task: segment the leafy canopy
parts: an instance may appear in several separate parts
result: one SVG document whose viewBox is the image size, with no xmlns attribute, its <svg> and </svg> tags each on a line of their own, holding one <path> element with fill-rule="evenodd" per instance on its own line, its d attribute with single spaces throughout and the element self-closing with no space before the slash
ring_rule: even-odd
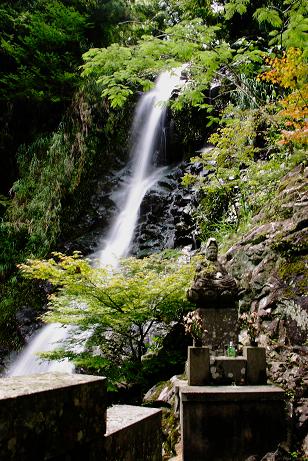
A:
<svg viewBox="0 0 308 461">
<path fill-rule="evenodd" d="M 8 100 L 19 98 L 27 98 L 33 102 L 46 101 L 54 103 L 71 98 L 72 89 L 76 87 L 79 81 L 78 67 L 83 52 L 95 43 L 105 45 L 109 43 L 112 37 L 111 26 L 116 30 L 115 23 L 121 18 L 126 17 L 127 11 L 126 2 L 119 0 L 109 0 L 102 2 L 95 0 L 88 1 L 82 0 L 69 1 L 65 0 L 36 0 L 35 2 L 29 1 L 4 2 L 0 6 L 0 56 L 1 60 L 0 81 L 1 85 L 0 98 Z"/>
<path fill-rule="evenodd" d="M 78 50 L 81 55 L 81 42 L 84 38 L 87 17 L 82 15 L 73 8 L 65 5 L 59 1 L 52 2 L 40 1 L 35 10 L 31 8 L 19 10 L 5 4 L 0 7 L 1 37 L 1 47 L 2 69 L 0 73 L 0 79 L 2 89 L 0 95 L 5 98 L 20 97 L 26 97 L 39 100 L 46 99 L 56 102 L 65 94 L 72 84 L 76 84 L 78 77 L 75 72 L 78 64 Z"/>
<path fill-rule="evenodd" d="M 56 290 L 49 298 L 49 312 L 44 316 L 45 321 L 74 325 L 91 332 L 87 344 L 91 350 L 98 349 L 105 359 L 96 366 L 106 372 L 114 361 L 122 366 L 127 362 L 140 363 L 153 332 L 162 331 L 167 332 L 172 322 L 180 320 L 183 314 L 191 306 L 186 297 L 186 292 L 191 282 L 195 267 L 194 263 L 186 264 L 174 258 L 168 258 L 158 254 L 142 259 L 130 258 L 122 261 L 117 271 L 106 268 L 92 268 L 89 260 L 83 259 L 77 252 L 70 256 L 66 256 L 60 253 L 54 253 L 52 258 L 45 260 L 30 260 L 25 264 L 19 265 L 26 278 L 49 280 Z"/>
<path fill-rule="evenodd" d="M 208 88 L 215 74 L 222 64 L 231 61 L 233 53 L 229 45 L 223 39 L 214 44 L 219 27 L 213 26 L 204 26 L 200 18 L 189 21 L 183 21 L 165 30 L 164 37 L 145 36 L 137 44 L 131 47 L 124 47 L 118 44 L 114 44 L 107 48 L 101 49 L 92 49 L 84 54 L 85 63 L 82 67 L 82 76 L 95 78 L 102 91 L 102 96 L 108 99 L 112 107 L 119 107 L 126 103 L 129 96 L 138 91 L 147 91 L 152 85 L 153 78 L 162 70 L 171 69 L 189 62 L 188 74 L 192 78 L 186 86 L 182 98 L 190 100 L 192 104 L 197 106 L 204 102 L 203 91 Z"/>
</svg>

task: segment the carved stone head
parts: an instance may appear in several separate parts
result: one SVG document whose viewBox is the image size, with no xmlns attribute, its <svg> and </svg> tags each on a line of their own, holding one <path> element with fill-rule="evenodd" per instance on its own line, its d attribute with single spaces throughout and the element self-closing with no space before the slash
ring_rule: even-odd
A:
<svg viewBox="0 0 308 461">
<path fill-rule="evenodd" d="M 217 261 L 218 255 L 218 246 L 217 242 L 215 238 L 209 238 L 206 244 L 205 250 L 204 254 L 205 253 L 206 258 L 210 261 Z"/>
</svg>

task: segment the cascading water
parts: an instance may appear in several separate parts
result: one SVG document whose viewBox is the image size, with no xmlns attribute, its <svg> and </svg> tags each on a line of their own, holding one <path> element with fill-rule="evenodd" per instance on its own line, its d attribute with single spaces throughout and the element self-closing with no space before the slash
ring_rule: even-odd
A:
<svg viewBox="0 0 308 461">
<path fill-rule="evenodd" d="M 40 352 L 53 351 L 59 344 L 59 342 L 63 342 L 66 338 L 68 334 L 68 328 L 55 323 L 56 324 L 49 324 L 44 326 L 35 334 L 34 334 L 29 343 L 18 357 L 8 368 L 6 372 L 6 376 L 17 376 L 38 373 L 43 373 L 49 371 L 61 371 L 70 372 L 74 369 L 73 364 L 67 361 L 48 361 L 41 359 L 36 355 Z"/>
<path fill-rule="evenodd" d="M 170 72 L 164 72 L 157 79 L 155 87 L 149 92 L 143 95 L 137 107 L 133 127 L 133 137 L 136 141 L 131 153 L 132 169 L 132 175 L 119 196 L 122 197 L 117 205 L 120 212 L 118 216 L 115 220 L 104 243 L 104 247 L 99 256 L 99 265 L 115 265 L 120 257 L 126 257 L 129 251 L 138 218 L 138 214 L 141 203 L 146 193 L 160 178 L 164 169 L 155 167 L 153 160 L 161 135 L 161 128 L 163 127 L 166 114 L 166 103 L 170 98 L 174 89 L 180 86 L 181 82 L 181 74 L 183 67 Z"/>
<path fill-rule="evenodd" d="M 133 125 L 132 135 L 135 140 L 131 154 L 132 174 L 118 195 L 120 199 L 117 204 L 119 214 L 111 227 L 99 256 L 99 265 L 116 265 L 120 257 L 127 256 L 133 237 L 138 218 L 139 209 L 146 192 L 161 178 L 164 168 L 154 166 L 154 157 L 160 141 L 166 113 L 166 103 L 170 98 L 174 89 L 181 86 L 181 78 L 183 67 L 169 72 L 164 72 L 159 76 L 153 89 L 142 96 L 136 110 Z M 10 376 L 23 375 L 53 371 L 72 372 L 73 366 L 68 362 L 45 361 L 36 356 L 39 352 L 50 351 L 64 342 L 68 335 L 69 327 L 64 327 L 58 324 L 51 324 L 45 326 L 36 334 L 16 360 L 8 368 L 6 375 Z"/>
</svg>

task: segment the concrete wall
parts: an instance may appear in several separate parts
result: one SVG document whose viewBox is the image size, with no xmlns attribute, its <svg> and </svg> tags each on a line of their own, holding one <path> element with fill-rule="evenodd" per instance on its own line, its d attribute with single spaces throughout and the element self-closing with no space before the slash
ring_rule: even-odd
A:
<svg viewBox="0 0 308 461">
<path fill-rule="evenodd" d="M 56 374 L 52 373 L 0 379 L 0 461 L 116 461 L 161 461 L 161 410 L 123 406 L 108 409 L 108 421 L 106 425 L 107 406 L 105 378 L 92 376 Z"/>
<path fill-rule="evenodd" d="M 105 435 L 106 425 L 106 382 L 104 378 L 80 375 L 50 374 L 42 374 L 30 376 L 4 378 L 0 380 L 0 461 L 32 461 L 36 459 L 45 460 L 57 458 L 76 449 L 80 451 L 85 444 L 94 443 Z"/>
</svg>

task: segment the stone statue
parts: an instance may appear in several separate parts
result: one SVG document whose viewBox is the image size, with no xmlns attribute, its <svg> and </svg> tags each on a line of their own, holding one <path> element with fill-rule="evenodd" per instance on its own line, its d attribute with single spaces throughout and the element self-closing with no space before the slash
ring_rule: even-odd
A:
<svg viewBox="0 0 308 461">
<path fill-rule="evenodd" d="M 235 302 L 237 298 L 238 291 L 235 279 L 230 276 L 222 264 L 218 261 L 218 246 L 215 238 L 210 238 L 207 243 L 204 251 L 205 259 L 197 266 L 193 284 L 191 288 L 187 292 L 187 298 L 196 304 L 198 308 L 231 308 L 235 307 Z"/>
</svg>

